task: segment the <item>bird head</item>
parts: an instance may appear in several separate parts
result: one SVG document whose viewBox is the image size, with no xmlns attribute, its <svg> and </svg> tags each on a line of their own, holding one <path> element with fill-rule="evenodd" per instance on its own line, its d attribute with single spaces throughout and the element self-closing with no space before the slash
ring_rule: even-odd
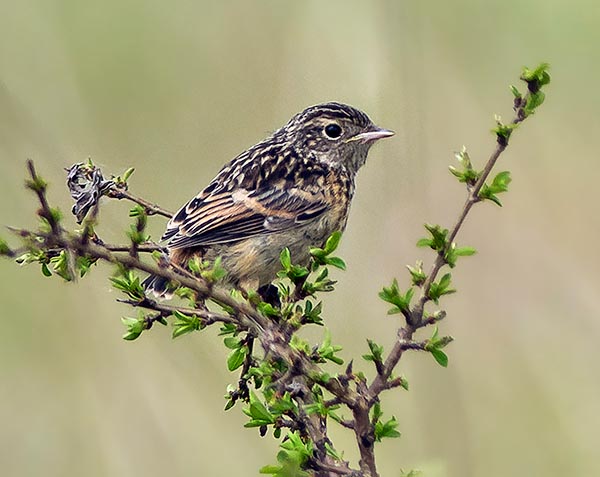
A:
<svg viewBox="0 0 600 477">
<path fill-rule="evenodd" d="M 354 173 L 365 163 L 368 151 L 373 144 L 380 139 L 392 136 L 395 132 L 376 126 L 365 113 L 353 107 L 335 102 L 329 102 L 310 107 L 293 117 L 282 130 L 286 135 L 288 139 L 300 153 L 311 155 L 321 162 L 343 166 Z"/>
</svg>

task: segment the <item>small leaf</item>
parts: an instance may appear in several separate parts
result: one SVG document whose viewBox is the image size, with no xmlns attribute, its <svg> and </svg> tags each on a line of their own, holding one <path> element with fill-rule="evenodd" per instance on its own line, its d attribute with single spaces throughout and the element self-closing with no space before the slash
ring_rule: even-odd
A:
<svg viewBox="0 0 600 477">
<path fill-rule="evenodd" d="M 227 366 L 229 371 L 233 371 L 241 367 L 244 362 L 246 356 L 249 349 L 245 346 L 239 348 L 234 350 L 230 354 L 227 359 Z"/>
<path fill-rule="evenodd" d="M 124 173 L 122 177 L 123 182 L 127 182 L 128 180 L 135 170 L 135 168 L 131 167 L 124 172 Z"/>
<path fill-rule="evenodd" d="M 437 348 L 431 348 L 429 351 L 432 355 L 438 364 L 439 364 L 443 367 L 447 367 L 448 365 L 448 357 L 441 349 Z"/>
<path fill-rule="evenodd" d="M 502 171 L 497 174 L 494 178 L 492 182 L 491 189 L 492 187 L 494 193 L 504 192 L 508 190 L 508 186 L 512 180 L 509 171 Z"/>
<path fill-rule="evenodd" d="M 431 235 L 432 239 L 421 239 L 417 242 L 417 246 L 421 247 L 428 246 L 434 250 L 439 252 L 445 249 L 447 244 L 447 240 L 448 230 L 443 228 L 439 225 L 435 224 L 424 224 L 424 226 Z"/>
<path fill-rule="evenodd" d="M 259 473 L 262 474 L 268 474 L 275 475 L 280 474 L 280 473 L 283 469 L 283 467 L 279 465 L 267 465 L 260 468 Z"/>
<path fill-rule="evenodd" d="M 46 263 L 42 263 L 41 266 L 41 270 L 43 275 L 47 277 L 51 277 L 52 275 L 52 274 L 48 267 Z"/>
<path fill-rule="evenodd" d="M 390 288 L 384 287 L 382 291 L 379 293 L 379 297 L 383 300 L 396 306 L 388 311 L 388 314 L 403 313 L 408 313 L 410 310 L 410 303 L 414 294 L 414 290 L 412 287 L 407 290 L 405 294 L 400 293 L 397 280 L 395 278 Z"/>
<path fill-rule="evenodd" d="M 342 235 L 340 231 L 336 231 L 327 239 L 324 250 L 325 250 L 326 254 L 330 254 L 336 250 L 339 244 Z"/>
<path fill-rule="evenodd" d="M 423 261 L 417 261 L 415 267 L 407 265 L 408 270 L 411 275 L 412 283 L 416 286 L 420 286 L 424 283 L 426 279 L 426 275 L 423 269 Z"/>
<path fill-rule="evenodd" d="M 451 274 L 447 273 L 437 282 L 432 283 L 429 290 L 428 297 L 432 300 L 437 304 L 439 302 L 439 298 L 444 295 L 455 293 L 457 290 L 449 288 L 451 281 Z"/>
<path fill-rule="evenodd" d="M 224 339 L 224 343 L 226 347 L 233 350 L 233 349 L 237 349 L 241 347 L 241 342 L 240 338 L 236 337 L 227 337 Z"/>
<path fill-rule="evenodd" d="M 290 250 L 286 247 L 281 251 L 280 256 L 280 261 L 283 268 L 286 271 L 290 270 L 292 266 Z"/>
<path fill-rule="evenodd" d="M 395 438 L 400 437 L 400 433 L 397 429 L 398 423 L 395 417 L 392 417 L 391 419 L 384 423 L 380 421 L 376 422 L 374 432 L 375 437 L 376 441 L 380 442 L 384 438 Z"/>
<path fill-rule="evenodd" d="M 145 323 L 142 315 L 140 315 L 140 318 L 123 317 L 121 320 L 126 327 L 128 331 L 121 337 L 125 340 L 131 341 L 137 339 L 145 329 Z"/>
<path fill-rule="evenodd" d="M 457 248 L 456 247 L 455 252 L 457 256 L 471 256 L 475 254 L 476 253 L 476 249 L 472 247 L 460 247 L 462 248 Z"/>
<path fill-rule="evenodd" d="M 250 399 L 250 406 L 243 410 L 246 414 L 256 420 L 264 421 L 270 424 L 274 422 L 274 417 L 261 401 L 259 399 L 254 392 L 251 391 L 249 401 Z"/>
<path fill-rule="evenodd" d="M 176 310 L 173 311 L 173 315 L 176 320 L 173 324 L 173 328 L 172 337 L 174 339 L 188 333 L 202 329 L 203 325 L 200 319 L 195 315 L 188 316 Z"/>
<path fill-rule="evenodd" d="M 521 98 L 522 96 L 522 95 L 518 89 L 514 85 L 510 85 L 510 89 L 515 98 Z"/>
<path fill-rule="evenodd" d="M 346 270 L 346 265 L 345 263 L 341 258 L 337 257 L 329 257 L 326 259 L 326 263 L 335 267 L 342 270 Z"/>
<path fill-rule="evenodd" d="M 327 454 L 336 460 L 341 461 L 343 460 L 343 452 L 341 453 L 335 450 L 335 449 L 330 443 L 326 442 L 324 443 L 325 449 Z"/>
<path fill-rule="evenodd" d="M 10 248 L 8 244 L 4 239 L 0 238 L 0 256 L 4 255 L 8 255 L 7 256 L 12 254 L 12 250 Z"/>
<path fill-rule="evenodd" d="M 361 356 L 367 361 L 382 362 L 384 349 L 382 346 L 371 340 L 367 339 L 368 344 L 371 354 Z"/>
</svg>

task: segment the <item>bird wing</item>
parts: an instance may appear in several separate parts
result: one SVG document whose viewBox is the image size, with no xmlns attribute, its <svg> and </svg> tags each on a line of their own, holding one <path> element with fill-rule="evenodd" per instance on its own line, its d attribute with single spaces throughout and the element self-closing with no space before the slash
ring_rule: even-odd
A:
<svg viewBox="0 0 600 477">
<path fill-rule="evenodd" d="M 329 208 L 321 189 L 304 190 L 298 187 L 286 187 L 282 182 L 279 186 L 249 190 L 242 188 L 211 193 L 208 188 L 182 207 L 169 223 L 162 240 L 168 240 L 169 248 L 174 249 L 212 245 L 238 241 L 259 235 L 272 233 L 301 226 L 321 216 Z"/>
</svg>

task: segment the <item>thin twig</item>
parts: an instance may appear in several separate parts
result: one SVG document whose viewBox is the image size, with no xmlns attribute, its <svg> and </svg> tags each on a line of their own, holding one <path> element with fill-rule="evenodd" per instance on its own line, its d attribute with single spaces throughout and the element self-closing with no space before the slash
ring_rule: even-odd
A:
<svg viewBox="0 0 600 477">
<path fill-rule="evenodd" d="M 165 249 L 159 245 L 151 243 L 143 244 L 137 246 L 137 251 L 141 253 L 151 253 L 155 251 L 164 251 Z M 130 245 L 109 244 L 102 244 L 106 249 L 112 252 L 128 252 L 132 249 Z"/>
<path fill-rule="evenodd" d="M 195 316 L 201 319 L 204 325 L 208 325 L 219 322 L 224 323 L 239 323 L 230 316 L 205 310 L 179 306 L 169 305 L 146 298 L 146 299 L 140 301 L 125 299 L 117 299 L 118 302 L 127 304 L 133 307 L 139 307 L 160 312 L 164 316 L 168 316 L 172 314 L 176 311 L 189 316 Z"/>
<path fill-rule="evenodd" d="M 507 143 L 503 143 L 498 141 L 495 149 L 486 164 L 480 176 L 475 184 L 470 188 L 469 193 L 457 220 L 453 227 L 450 230 L 447 240 L 448 248 L 452 245 L 473 205 L 481 201 L 479 194 L 482 188 L 501 154 L 507 148 Z M 432 284 L 435 280 L 440 270 L 446 263 L 445 257 L 446 249 L 437 255 L 429 273 L 422 287 L 422 291 L 418 303 L 411 312 L 411 322 L 418 327 L 423 319 L 424 306 L 429 300 L 429 293 Z"/>
<path fill-rule="evenodd" d="M 141 205 L 145 210 L 148 215 L 160 215 L 170 219 L 174 214 L 170 211 L 156 204 L 134 195 L 122 187 L 114 186 L 107 192 L 107 196 L 113 198 L 120 200 L 125 199 Z"/>
<path fill-rule="evenodd" d="M 29 188 L 35 192 L 41 205 L 41 209 L 38 213 L 41 217 L 45 218 L 50 226 L 53 234 L 56 235 L 60 235 L 61 229 L 49 205 L 45 194 L 46 190 L 46 183 L 37 175 L 33 161 L 29 158 L 26 163 L 31 179 L 27 184 Z"/>
</svg>

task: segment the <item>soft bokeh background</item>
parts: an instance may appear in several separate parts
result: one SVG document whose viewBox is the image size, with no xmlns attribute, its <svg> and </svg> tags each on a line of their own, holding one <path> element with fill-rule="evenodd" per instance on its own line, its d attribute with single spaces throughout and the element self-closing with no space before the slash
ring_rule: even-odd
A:
<svg viewBox="0 0 600 477">
<path fill-rule="evenodd" d="M 347 358 L 365 353 L 365 335 L 391 346 L 397 321 L 377 298 L 378 289 L 396 275 L 406 284 L 405 264 L 430 254 L 414 249 L 424 221 L 451 224 L 462 202 L 463 191 L 446 171 L 455 151 L 465 143 L 479 165 L 493 148 L 493 113 L 510 117 L 512 100 L 507 85 L 516 81 L 521 66 L 550 61 L 553 79 L 545 105 L 515 136 L 499 167 L 512 170 L 514 181 L 501 209 L 488 205 L 476 208 L 459 240 L 479 248 L 478 256 L 463 260 L 454 277 L 460 293 L 445 300 L 449 316 L 441 328 L 457 339 L 449 348 L 450 367 L 442 370 L 428 355 L 407 355 L 401 365 L 412 391 L 388 393 L 384 407 L 399 418 L 403 437 L 378 446 L 379 467 L 383 476 L 398 476 L 401 469 L 419 468 L 429 477 L 600 475 L 597 434 L 600 421 L 598 236 L 599 72 L 600 8 L 595 1 L 528 0 L 482 1 L 231 1 L 213 2 L 107 1 L 3 1 L 0 22 L 0 224 L 32 226 L 35 201 L 23 188 L 24 160 L 31 157 L 52 185 L 50 198 L 66 212 L 70 206 L 63 167 L 90 157 L 114 174 L 134 165 L 133 190 L 173 210 L 207 184 L 223 163 L 310 104 L 335 99 L 363 108 L 380 125 L 397 130 L 397 136 L 376 146 L 361 176 L 341 254 L 349 265 L 336 294 L 327 297 L 328 325 Z M 238 410 L 223 413 L 225 385 L 235 379 L 224 366 L 225 351 L 214 330 L 174 341 L 160 328 L 133 343 L 122 342 L 120 316 L 131 311 L 117 304 L 105 277 L 111 270 L 102 266 L 77 286 L 42 277 L 37 266 L 21 269 L 7 261 L 0 263 L 0 474 L 4 476 L 206 476 L 257 475 L 257 468 L 274 460 L 276 442 L 240 428 L 245 419 Z M 127 204 L 108 203 L 102 213 L 105 237 L 119 239 L 127 221 Z M 356 459 L 351 435 L 335 430 L 336 445 Z M 157 238 L 164 224 L 159 218 L 151 226 Z"/>
</svg>

